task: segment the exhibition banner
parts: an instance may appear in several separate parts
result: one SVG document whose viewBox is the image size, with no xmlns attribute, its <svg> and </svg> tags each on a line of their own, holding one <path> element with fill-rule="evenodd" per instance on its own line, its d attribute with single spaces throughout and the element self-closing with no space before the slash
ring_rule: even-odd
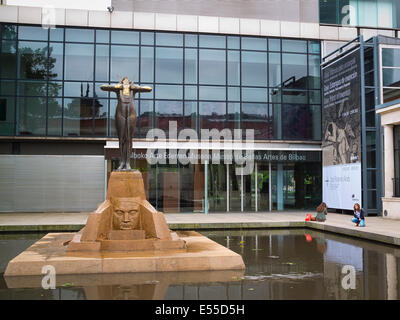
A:
<svg viewBox="0 0 400 320">
<path fill-rule="evenodd" d="M 331 208 L 352 210 L 355 202 L 361 203 L 361 191 L 362 187 L 361 172 L 361 99 L 360 68 L 360 50 L 356 49 L 350 53 L 333 61 L 322 69 L 323 94 L 322 127 L 323 133 L 322 149 L 323 179 L 323 201 Z"/>
</svg>

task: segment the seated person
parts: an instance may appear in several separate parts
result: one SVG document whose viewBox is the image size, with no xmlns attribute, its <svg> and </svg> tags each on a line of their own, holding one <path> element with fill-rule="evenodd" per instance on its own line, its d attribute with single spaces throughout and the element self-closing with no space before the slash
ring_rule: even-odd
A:
<svg viewBox="0 0 400 320">
<path fill-rule="evenodd" d="M 354 217 L 352 218 L 352 222 L 357 224 L 355 225 L 358 226 L 364 227 L 365 225 L 365 221 L 364 210 L 359 207 L 361 206 L 357 203 L 355 204 L 354 205 Z"/>
<path fill-rule="evenodd" d="M 317 210 L 317 214 L 316 216 L 311 218 L 311 221 L 324 222 L 325 222 L 327 213 L 327 206 L 325 202 L 323 202 L 317 207 L 316 212 Z"/>
</svg>

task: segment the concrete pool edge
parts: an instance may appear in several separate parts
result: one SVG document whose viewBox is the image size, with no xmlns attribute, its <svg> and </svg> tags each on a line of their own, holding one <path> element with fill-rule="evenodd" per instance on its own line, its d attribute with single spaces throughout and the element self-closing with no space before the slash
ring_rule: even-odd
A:
<svg viewBox="0 0 400 320">
<path fill-rule="evenodd" d="M 391 245 L 400 246 L 400 220 L 391 220 L 380 217 L 367 217 L 367 226 L 363 228 L 354 226 L 350 221 L 351 216 L 347 215 L 329 213 L 328 220 L 324 223 L 304 221 L 304 212 L 288 212 L 273 215 L 260 213 L 258 214 L 217 214 L 199 215 L 167 214 L 166 217 L 168 225 L 171 230 L 240 230 L 284 228 L 307 228 L 321 231 L 325 231 L 348 236 L 355 237 L 359 239 L 375 241 Z M 0 214 L 0 235 L 13 232 L 72 232 L 80 230 L 84 226 L 81 213 L 75 224 L 69 213 L 68 223 L 57 223 L 54 218 L 50 223 L 31 221 L 34 218 L 28 214 L 20 215 L 21 221 L 9 221 L 3 218 L 8 216 Z"/>
</svg>

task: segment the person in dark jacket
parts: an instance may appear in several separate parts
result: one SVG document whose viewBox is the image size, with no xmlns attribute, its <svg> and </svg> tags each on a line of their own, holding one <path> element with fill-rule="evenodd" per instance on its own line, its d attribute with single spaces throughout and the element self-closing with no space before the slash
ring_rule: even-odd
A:
<svg viewBox="0 0 400 320">
<path fill-rule="evenodd" d="M 359 226 L 364 227 L 365 225 L 365 220 L 364 211 L 360 206 L 358 203 L 355 203 L 353 209 L 354 207 L 354 217 L 352 218 L 352 222 L 356 224 L 356 226 Z"/>
</svg>

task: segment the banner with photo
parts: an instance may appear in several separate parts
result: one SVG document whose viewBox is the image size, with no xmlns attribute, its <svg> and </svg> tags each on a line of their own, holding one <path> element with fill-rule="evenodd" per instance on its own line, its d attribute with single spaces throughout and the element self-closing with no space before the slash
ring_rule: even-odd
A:
<svg viewBox="0 0 400 320">
<path fill-rule="evenodd" d="M 323 201 L 331 208 L 352 210 L 354 203 L 361 203 L 361 191 L 362 187 L 361 174 L 361 95 L 360 68 L 360 51 L 357 49 L 352 52 L 335 60 L 322 68 L 323 95 L 322 126 L 322 152 L 323 174 Z"/>
</svg>

